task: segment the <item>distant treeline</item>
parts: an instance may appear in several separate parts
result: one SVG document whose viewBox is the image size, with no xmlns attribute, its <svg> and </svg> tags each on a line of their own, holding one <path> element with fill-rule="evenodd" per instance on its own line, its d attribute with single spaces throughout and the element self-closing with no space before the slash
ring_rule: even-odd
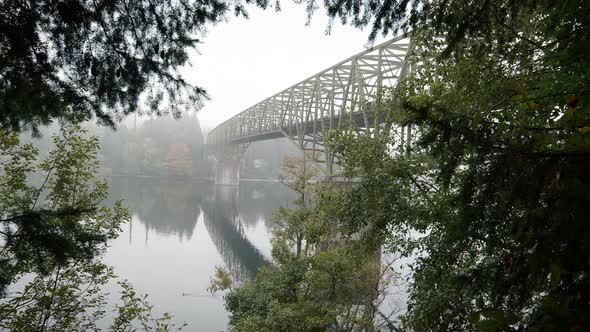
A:
<svg viewBox="0 0 590 332">
<path fill-rule="evenodd" d="M 208 178 L 214 175 L 214 161 L 206 156 L 203 134 L 197 114 L 185 114 L 179 118 L 175 118 L 170 115 L 146 118 L 127 118 L 118 125 L 116 130 L 88 121 L 82 126 L 88 130 L 88 135 L 99 136 L 100 150 L 99 157 L 102 176 L 110 176 L 177 177 Z M 253 143 L 249 146 L 242 159 L 241 172 L 242 178 L 274 179 L 278 177 L 281 161 L 285 155 L 294 155 L 300 153 L 296 147 L 285 139 Z M 33 142 L 40 150 L 42 155 L 53 147 L 51 136 L 59 130 L 59 123 L 55 122 L 48 126 L 40 128 L 40 137 L 35 138 L 29 133 L 21 134 L 23 142 Z"/>
<path fill-rule="evenodd" d="M 188 114 L 176 119 L 171 116 L 152 117 L 144 121 L 140 124 L 122 125 L 115 131 L 107 128 L 103 128 L 101 147 L 101 161 L 105 171 L 115 175 L 123 174 L 130 175 L 161 176 L 182 176 L 203 177 L 206 172 L 203 151 L 203 137 L 197 115 Z"/>
<path fill-rule="evenodd" d="M 203 137 L 198 119 L 195 114 L 185 114 L 181 117 L 176 119 L 170 115 L 146 118 L 128 118 L 118 124 L 116 130 L 106 126 L 98 125 L 93 120 L 83 124 L 84 129 L 88 130 L 88 135 L 94 135 L 98 137 L 100 146 L 99 158 L 102 176 L 118 175 L 141 176 L 181 176 L 204 177 L 206 173 L 206 165 L 203 153 Z M 40 149 L 42 155 L 53 147 L 51 136 L 61 128 L 58 122 L 39 129 L 40 137 L 34 137 L 29 133 L 23 133 L 20 138 L 25 142 L 31 142 Z"/>
</svg>

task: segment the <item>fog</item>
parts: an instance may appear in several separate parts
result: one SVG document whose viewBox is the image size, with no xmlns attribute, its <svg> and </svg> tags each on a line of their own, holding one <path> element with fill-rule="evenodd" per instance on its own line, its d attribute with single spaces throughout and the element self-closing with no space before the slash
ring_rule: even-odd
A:
<svg viewBox="0 0 590 332">
<path fill-rule="evenodd" d="M 254 8 L 249 9 L 250 19 L 230 17 L 228 21 L 210 28 L 203 40 L 202 46 L 191 54 L 192 67 L 187 67 L 181 72 L 189 81 L 206 89 L 211 99 L 205 102 L 198 115 L 205 134 L 223 121 L 274 94 L 311 76 L 371 46 L 367 44 L 369 32 L 343 25 L 339 22 L 334 22 L 330 35 L 326 34 L 328 20 L 323 9 L 318 9 L 308 26 L 305 6 L 284 2 L 279 13 L 274 13 L 272 9 L 264 11 Z M 375 45 L 386 39 L 379 36 Z"/>
<path fill-rule="evenodd" d="M 225 21 L 209 28 L 203 37 L 201 47 L 191 52 L 191 65 L 180 70 L 184 77 L 191 83 L 206 89 L 210 99 L 205 100 L 202 108 L 190 113 L 184 113 L 178 120 L 167 114 L 160 116 L 132 115 L 119 121 L 116 130 L 98 125 L 92 120 L 84 125 L 90 132 L 100 138 L 101 176 L 187 176 L 201 179 L 212 178 L 213 167 L 207 159 L 205 145 L 207 132 L 222 122 L 252 105 L 368 47 L 368 32 L 334 22 L 328 35 L 327 30 L 329 22 L 323 9 L 318 9 L 309 23 L 305 6 L 285 2 L 278 13 L 272 9 L 264 11 L 253 7 L 249 8 L 249 19 L 230 16 Z M 243 156 L 241 168 L 242 178 L 277 179 L 280 161 L 283 156 L 301 153 L 286 139 L 252 143 Z M 51 135 L 59 129 L 55 124 L 41 129 L 41 139 L 30 140 L 30 132 L 23 135 L 25 141 L 31 141 L 43 151 L 51 147 Z M 376 44 L 384 39 L 378 38 Z"/>
<path fill-rule="evenodd" d="M 145 178 L 156 178 L 160 177 L 178 179 L 187 178 L 204 181 L 214 177 L 215 161 L 208 157 L 199 118 L 193 112 L 176 118 L 166 114 L 159 116 L 137 118 L 137 122 L 133 116 L 118 124 L 116 129 L 99 125 L 94 121 L 85 122 L 81 126 L 88 131 L 87 135 L 99 137 L 100 150 L 98 156 L 100 163 L 99 177 L 118 177 L 125 176 Z M 243 179 L 278 179 L 281 160 L 287 155 L 295 155 L 301 153 L 287 138 L 252 143 L 241 157 L 240 173 Z M 46 155 L 53 147 L 52 136 L 58 134 L 60 126 L 58 122 L 39 128 L 40 137 L 33 137 L 30 131 L 21 134 L 21 142 L 31 143 L 40 150 L 40 156 Z"/>
<path fill-rule="evenodd" d="M 250 9 L 250 20 L 233 17 L 209 30 L 200 48 L 191 53 L 192 67 L 183 68 L 183 75 L 192 83 L 206 89 L 210 98 L 199 111 L 195 105 L 194 112 L 184 113 L 177 118 L 165 113 L 159 116 L 135 114 L 119 120 L 115 129 L 100 125 L 94 120 L 83 123 L 82 127 L 100 140 L 98 179 L 108 179 L 110 190 L 104 205 L 111 206 L 120 198 L 129 209 L 131 220 L 123 226 L 121 236 L 110 243 L 105 258 L 106 263 L 113 266 L 118 276 L 131 282 L 140 295 L 148 293 L 158 312 L 172 312 L 177 322 L 189 322 L 189 330 L 218 331 L 226 327 L 228 317 L 221 297 L 208 294 L 206 289 L 217 265 L 230 271 L 236 282 L 252 278 L 259 267 L 271 261 L 272 214 L 280 207 L 291 206 L 296 195 L 281 183 L 271 183 L 279 177 L 281 160 L 286 156 L 301 154 L 300 150 L 286 138 L 250 143 L 240 159 L 240 178 L 245 181 L 238 186 L 214 186 L 211 180 L 215 177 L 215 161 L 207 152 L 206 133 L 223 121 L 265 98 L 363 50 L 366 46 L 368 33 L 335 23 L 331 35 L 324 34 L 328 22 L 320 11 L 306 27 L 307 15 L 303 6 L 285 4 L 280 13 Z M 39 128 L 39 135 L 35 137 L 29 132 L 21 133 L 21 142 L 36 145 L 41 159 L 53 148 L 52 136 L 59 134 L 60 124 L 57 120 L 50 125 Z M 41 183 L 46 174 L 37 174 L 35 181 Z M 118 291 L 114 284 L 107 289 L 115 295 Z"/>
</svg>

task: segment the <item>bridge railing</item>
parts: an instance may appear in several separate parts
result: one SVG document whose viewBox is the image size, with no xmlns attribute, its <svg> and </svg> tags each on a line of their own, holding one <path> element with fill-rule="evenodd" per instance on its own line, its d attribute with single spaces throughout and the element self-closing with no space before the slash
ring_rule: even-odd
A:
<svg viewBox="0 0 590 332">
<path fill-rule="evenodd" d="M 299 147 L 305 150 L 321 150 L 323 143 L 321 135 L 323 131 L 339 128 L 353 119 L 361 127 L 369 127 L 370 117 L 367 105 L 372 97 L 378 95 L 383 87 L 394 87 L 400 79 L 404 77 L 410 68 L 406 58 L 410 48 L 410 41 L 406 36 L 400 36 L 359 53 L 268 98 L 250 107 L 219 125 L 208 134 L 207 144 L 212 147 L 228 144 L 237 144 L 286 136 L 297 143 Z"/>
</svg>

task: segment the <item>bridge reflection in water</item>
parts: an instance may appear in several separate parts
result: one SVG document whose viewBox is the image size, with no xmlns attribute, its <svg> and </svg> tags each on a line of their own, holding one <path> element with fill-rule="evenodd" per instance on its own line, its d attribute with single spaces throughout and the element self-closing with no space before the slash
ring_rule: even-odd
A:
<svg viewBox="0 0 590 332">
<path fill-rule="evenodd" d="M 193 237 L 197 222 L 201 216 L 206 230 L 219 255 L 235 280 L 241 281 L 254 276 L 258 268 L 270 262 L 269 238 L 271 231 L 271 220 L 273 212 L 279 207 L 288 205 L 294 197 L 288 189 L 279 184 L 267 183 L 248 183 L 239 187 L 225 186 L 215 186 L 202 182 L 144 178 L 120 177 L 111 179 L 111 194 L 106 204 L 112 205 L 114 200 L 123 198 L 131 214 L 139 218 L 133 218 L 145 226 L 145 245 L 149 246 L 149 233 L 153 231 L 161 235 L 178 237 L 178 241 L 189 241 Z M 129 242 L 132 238 L 133 224 L 129 223 Z M 253 234 L 253 230 L 262 230 L 262 234 Z"/>
<path fill-rule="evenodd" d="M 215 186 L 211 196 L 203 203 L 204 221 L 206 228 L 218 251 L 223 258 L 226 266 L 228 268 L 235 280 L 244 280 L 254 277 L 259 267 L 269 263 L 269 260 L 247 239 L 241 219 L 238 212 L 238 197 L 239 193 L 235 187 L 227 186 Z"/>
</svg>

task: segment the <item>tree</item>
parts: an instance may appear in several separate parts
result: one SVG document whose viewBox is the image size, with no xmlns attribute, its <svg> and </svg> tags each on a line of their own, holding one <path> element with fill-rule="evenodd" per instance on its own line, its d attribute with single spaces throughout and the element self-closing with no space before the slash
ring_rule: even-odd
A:
<svg viewBox="0 0 590 332">
<path fill-rule="evenodd" d="M 105 123 L 113 125 L 113 116 L 137 111 L 140 95 L 145 92 L 148 109 L 159 114 L 162 106 L 176 114 L 183 109 L 194 109 L 206 94 L 203 88 L 192 86 L 183 79 L 178 70 L 188 62 L 188 50 L 196 46 L 207 25 L 219 22 L 230 9 L 238 15 L 247 15 L 242 1 L 230 3 L 216 0 L 194 1 L 187 0 L 175 1 L 82 0 L 54 1 L 37 0 L 25 1 L 4 1 L 0 9 L 0 103 L 0 127 L 18 131 L 24 126 L 35 128 L 39 124 L 46 124 L 56 117 L 76 121 L 87 119 L 93 114 Z M 255 3 L 264 8 L 268 5 L 268 1 L 260 0 Z"/>
<path fill-rule="evenodd" d="M 298 194 L 298 198 L 295 201 L 296 208 L 285 208 L 281 207 L 273 217 L 273 222 L 277 227 L 274 232 L 276 241 L 285 241 L 293 243 L 296 248 L 296 256 L 299 257 L 302 252 L 302 247 L 305 239 L 305 256 L 308 252 L 308 245 L 319 242 L 319 237 L 311 235 L 319 231 L 318 226 L 319 221 L 313 217 L 313 211 L 309 206 L 311 198 L 309 197 L 312 193 L 310 187 L 312 179 L 319 174 L 319 169 L 313 160 L 310 154 L 305 153 L 302 158 L 285 157 L 282 162 L 281 169 L 283 173 L 280 177 L 280 181 Z"/>
<path fill-rule="evenodd" d="M 98 331 L 102 330 L 117 331 L 155 331 L 160 332 L 181 330 L 186 324 L 178 326 L 172 322 L 172 316 L 166 313 L 159 317 L 154 315 L 152 306 L 147 300 L 147 295 L 138 295 L 127 281 L 117 281 L 120 288 L 120 297 L 119 302 L 107 301 L 107 293 L 102 290 L 107 284 L 115 281 L 116 277 L 111 268 L 103 264 L 98 260 L 88 260 L 84 259 L 66 267 L 59 267 L 52 273 L 46 276 L 38 275 L 20 291 L 12 294 L 10 298 L 4 298 L 0 300 L 0 328 L 12 331 L 85 331 L 89 330 Z M 113 308 L 114 314 L 112 318 L 106 315 L 109 307 Z"/>
<path fill-rule="evenodd" d="M 295 202 L 298 206 L 305 207 L 307 204 L 306 195 L 309 191 L 310 184 L 312 183 L 313 179 L 319 175 L 320 170 L 310 153 L 305 152 L 301 158 L 286 156 L 281 163 L 281 174 L 278 179 L 285 185 L 297 193 L 298 198 Z"/>
<path fill-rule="evenodd" d="M 261 267 L 255 278 L 240 285 L 234 285 L 228 272 L 218 267 L 210 285 L 210 291 L 229 290 L 224 298 L 227 310 L 231 313 L 229 326 L 232 331 L 326 331 L 330 330 L 363 331 L 376 330 L 387 327 L 391 332 L 398 327 L 390 318 L 396 311 L 384 313 L 382 302 L 388 296 L 392 286 L 399 281 L 399 275 L 391 267 L 395 259 L 387 260 L 382 264 L 379 252 L 347 237 L 338 237 L 332 212 L 332 200 L 339 196 L 340 191 L 327 185 L 315 185 L 311 188 L 309 182 L 317 168 L 310 159 L 285 159 L 283 164 L 287 174 L 282 180 L 300 194 L 297 207 L 289 209 L 280 208 L 275 218 L 278 222 L 279 230 L 273 232 L 273 265 Z"/>
<path fill-rule="evenodd" d="M 119 125 L 116 131 L 109 128 L 94 126 L 89 126 L 91 130 L 101 136 L 101 162 L 103 169 L 109 169 L 116 174 L 161 176 L 168 173 L 175 174 L 191 175 L 198 178 L 204 171 L 203 144 L 199 121 L 194 112 L 189 112 L 177 119 L 169 113 L 147 119 L 139 126 L 130 128 L 124 125 Z M 188 146 L 189 151 L 185 151 Z M 169 155 L 172 151 L 174 155 Z"/>
<path fill-rule="evenodd" d="M 404 320 L 413 330 L 553 330 L 586 329 L 590 326 L 589 267 L 590 248 L 585 244 L 590 232 L 587 220 L 590 177 L 584 170 L 590 163 L 590 106 L 588 102 L 590 62 L 587 48 L 581 49 L 578 41 L 589 41 L 588 6 L 578 1 L 558 2 L 482 1 L 435 1 L 421 4 L 408 17 L 408 26 L 413 26 L 411 61 L 415 64 L 411 75 L 389 99 L 392 116 L 397 125 L 411 125 L 416 135 L 409 156 L 390 153 L 390 148 L 399 144 L 395 131 L 388 128 L 382 136 L 334 134 L 332 147 L 351 175 L 361 176 L 362 181 L 343 196 L 338 217 L 349 232 L 364 231 L 366 240 L 376 237 L 385 240 L 392 251 L 419 256 L 414 265 L 409 308 Z M 387 8 L 367 14 L 381 22 L 406 16 L 386 16 L 396 9 L 383 2 Z M 343 14 L 359 18 L 359 11 L 346 9 L 346 2 L 334 3 Z"/>
<path fill-rule="evenodd" d="M 347 0 L 328 0 L 323 3 L 331 20 L 338 19 L 344 24 L 348 23 L 359 28 L 372 27 L 368 40 L 373 41 L 378 34 L 387 35 L 391 33 L 423 31 L 432 31 L 445 41 L 445 55 L 463 52 L 463 42 L 469 44 L 475 41 L 481 51 L 485 51 L 489 42 L 497 42 L 507 47 L 514 46 L 511 41 L 518 40 L 532 42 L 531 46 L 541 46 L 522 34 L 533 32 L 529 29 L 526 33 L 526 26 L 533 22 L 539 22 L 538 26 L 550 32 L 551 36 L 560 39 L 561 52 L 568 58 L 583 62 L 589 52 L 585 46 L 589 40 L 590 34 L 588 26 L 588 7 L 583 0 L 561 1 L 528 1 L 510 0 L 488 1 L 448 0 L 427 1 L 423 0 L 401 0 L 385 1 L 365 0 L 361 1 Z M 315 0 L 308 0 L 306 7 L 310 16 L 318 9 Z M 553 49 L 558 44 L 546 44 Z"/>
<path fill-rule="evenodd" d="M 99 330 L 101 319 L 107 324 L 105 315 L 108 307 L 106 299 L 107 293 L 101 290 L 107 283 L 115 281 L 114 270 L 100 262 L 108 241 L 118 235 L 121 223 L 129 220 L 127 209 L 118 200 L 111 209 L 101 204 L 107 194 L 108 187 L 106 181 L 96 181 L 98 141 L 97 137 L 87 137 L 86 131 L 77 126 L 62 128 L 60 133 L 53 136 L 54 147 L 41 162 L 37 162 L 38 152 L 31 144 L 21 144 L 17 135 L 5 134 L 1 142 L 0 211 L 1 221 L 0 272 L 0 328 L 15 331 L 66 331 Z M 121 288 L 121 301 L 113 307 L 117 311 L 109 329 L 115 331 L 132 331 L 139 328 L 145 331 L 169 331 L 176 328 L 168 314 L 158 317 L 153 315 L 151 306 L 144 296 L 138 295 L 127 281 L 118 281 Z M 41 175 L 38 187 L 31 186 L 35 177 Z M 7 286 L 11 286 L 11 293 L 8 297 L 5 292 Z"/>
<path fill-rule="evenodd" d="M 82 258 L 89 259 L 99 254 L 109 240 L 116 236 L 120 224 L 128 219 L 127 211 L 118 201 L 112 210 L 106 207 L 101 207 L 100 203 L 107 195 L 107 182 L 93 180 L 98 168 L 96 156 L 98 146 L 96 137 L 86 138 L 83 130 L 76 126 L 62 129 L 61 134 L 54 136 L 55 147 L 42 162 L 36 165 L 38 151 L 30 144 L 20 145 L 17 136 L 7 134 L 2 136 L 0 209 L 2 232 L 2 243 L 0 253 L 1 276 L 0 281 L 0 290 L 4 291 L 6 286 L 25 273 L 37 273 L 43 275 L 51 272 L 58 266 L 65 265 Z M 44 175 L 40 185 L 35 187 L 29 184 L 36 172 Z"/>
<path fill-rule="evenodd" d="M 230 331 L 360 331 L 375 330 L 392 324 L 381 318 L 389 315 L 377 315 L 380 302 L 387 294 L 387 287 L 398 278 L 386 265 L 382 267 L 373 257 L 362 254 L 350 247 L 323 252 L 307 257 L 278 263 L 274 266 L 266 266 L 260 269 L 255 279 L 233 289 L 225 295 L 226 308 L 230 313 Z"/>
</svg>

